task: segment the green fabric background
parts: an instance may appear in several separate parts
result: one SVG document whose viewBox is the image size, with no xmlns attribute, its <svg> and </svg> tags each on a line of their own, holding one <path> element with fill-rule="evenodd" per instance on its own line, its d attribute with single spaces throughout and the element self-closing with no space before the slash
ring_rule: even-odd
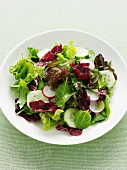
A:
<svg viewBox="0 0 127 170">
<path fill-rule="evenodd" d="M 52 0 L 0 0 L 0 64 L 2 62 L 9 51 L 23 40 L 35 34 L 52 29 L 66 28 L 77 29 L 95 34 L 110 43 L 122 56 L 127 63 L 127 0 Z M 93 141 L 86 143 L 77 145 L 65 146 L 52 145 L 37 141 L 26 136 L 13 127 L 8 121 L 0 109 L 0 170 L 95 170 L 127 170 L 127 113 L 123 118 L 112 130 L 103 136 Z"/>
</svg>

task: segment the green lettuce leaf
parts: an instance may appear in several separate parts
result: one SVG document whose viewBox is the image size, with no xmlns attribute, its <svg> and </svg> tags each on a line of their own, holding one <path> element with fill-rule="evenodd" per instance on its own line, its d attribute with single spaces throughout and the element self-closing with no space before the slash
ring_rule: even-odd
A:
<svg viewBox="0 0 127 170">
<path fill-rule="evenodd" d="M 39 51 L 40 50 L 32 47 L 28 47 L 29 55 L 29 59 L 30 59 L 37 62 L 38 60 L 39 62 L 39 56 L 38 58 L 37 54 Z"/>
<path fill-rule="evenodd" d="M 62 63 L 68 62 L 68 59 L 64 57 L 64 55 L 60 53 L 58 53 L 57 56 L 57 60 L 58 60 Z"/>
<path fill-rule="evenodd" d="M 34 78 L 35 79 L 38 75 L 41 77 L 43 77 L 43 72 L 44 68 L 42 67 L 40 67 L 34 66 L 34 62 L 31 60 L 27 58 L 24 57 L 20 59 L 16 64 L 17 65 L 12 66 L 11 65 L 9 70 L 11 74 L 12 73 L 15 77 L 16 80 L 18 80 L 22 79 L 27 83 L 31 82 Z"/>
<path fill-rule="evenodd" d="M 58 122 L 61 118 L 61 114 L 65 111 L 61 109 L 57 109 L 54 114 L 52 118 L 53 120 Z"/>
<path fill-rule="evenodd" d="M 24 111 L 25 113 L 29 115 L 36 114 L 38 113 L 36 112 L 35 112 L 26 105 L 28 104 L 25 104 L 22 108 L 17 114 L 19 114 Z"/>
<path fill-rule="evenodd" d="M 64 111 L 60 109 L 57 109 L 54 114 L 50 112 L 42 113 L 39 114 L 41 118 L 41 120 L 44 126 L 43 127 L 44 130 L 50 130 L 52 127 L 53 126 L 59 122 L 62 123 L 61 120 L 62 122 L 62 114 Z"/>
<path fill-rule="evenodd" d="M 28 86 L 27 85 L 25 81 L 21 79 L 19 82 L 19 85 L 15 88 L 15 92 L 14 92 L 18 97 L 19 98 L 17 102 L 18 103 L 20 108 L 22 108 L 24 104 L 25 104 L 27 99 L 27 95 L 29 92 Z"/>
<path fill-rule="evenodd" d="M 70 59 L 68 60 L 73 60 L 75 56 L 77 51 L 73 44 L 74 44 L 74 41 L 70 41 L 68 45 L 64 47 L 66 51 L 66 58 Z"/>
<path fill-rule="evenodd" d="M 72 85 L 76 88 L 74 89 L 79 90 L 79 88 L 77 84 L 78 81 L 79 83 L 79 81 L 76 76 L 72 73 L 71 75 L 71 79 Z"/>
<path fill-rule="evenodd" d="M 63 107 L 64 105 L 72 95 L 72 86 L 68 84 L 67 78 L 61 85 L 59 85 L 56 91 L 56 93 L 55 100 L 58 107 Z"/>
<path fill-rule="evenodd" d="M 107 94 L 104 100 L 105 108 L 104 110 L 106 114 L 106 117 L 107 119 L 110 115 L 111 109 L 110 111 L 109 101 L 110 103 L 110 98 Z"/>
<path fill-rule="evenodd" d="M 92 124 L 96 124 L 94 123 L 98 122 L 102 121 L 106 119 L 106 115 L 105 111 L 103 111 L 100 113 L 95 114 L 95 115 L 92 121 Z"/>
<path fill-rule="evenodd" d="M 10 73 L 12 73 L 18 81 L 20 79 L 25 79 L 26 76 L 28 72 L 28 66 L 30 66 L 34 64 L 32 61 L 26 58 L 22 58 L 15 64 L 17 65 L 12 66 L 11 65 L 9 69 Z"/>
<path fill-rule="evenodd" d="M 76 49 L 73 44 L 74 44 L 74 41 L 70 41 L 68 45 L 64 45 L 63 47 L 63 51 L 62 52 L 57 54 L 57 60 L 61 62 L 61 63 L 65 63 L 68 64 L 72 62 L 73 62 L 74 59 L 77 51 L 76 50 Z"/>
<path fill-rule="evenodd" d="M 65 109 L 68 108 L 72 107 L 73 108 L 78 107 L 79 106 L 79 102 L 78 104 L 76 93 L 75 92 L 67 102 L 66 101 Z"/>
<path fill-rule="evenodd" d="M 108 91 L 107 95 L 109 99 L 110 101 L 110 99 L 113 95 L 114 94 L 113 89 L 113 87 L 111 87 Z"/>
<path fill-rule="evenodd" d="M 45 112 L 47 113 L 41 113 L 39 114 L 41 118 L 41 120 L 44 126 L 43 127 L 44 130 L 50 130 L 52 127 L 51 123 L 51 119 L 50 119 L 53 115 L 53 113 L 49 112 Z"/>
<path fill-rule="evenodd" d="M 91 126 L 91 116 L 89 110 L 84 110 L 86 111 L 81 110 L 77 112 L 76 112 L 74 120 L 76 127 L 80 129 L 84 129 L 88 127 L 90 124 Z"/>
<path fill-rule="evenodd" d="M 53 127 L 50 125 L 50 117 L 46 116 L 44 113 L 40 113 L 41 121 L 42 121 L 44 126 L 43 127 L 44 130 L 49 130 Z"/>
<path fill-rule="evenodd" d="M 45 84 L 44 83 L 42 79 L 40 82 L 39 80 L 38 89 L 38 90 L 42 90 L 42 88 L 43 88 Z"/>
<path fill-rule="evenodd" d="M 101 89 L 105 89 L 108 85 L 105 80 L 105 77 L 104 76 L 100 74 L 98 81 L 98 85 L 100 89 L 103 88 Z"/>
<path fill-rule="evenodd" d="M 110 115 L 111 109 L 110 111 L 109 101 L 109 97 L 107 94 L 104 100 L 105 107 L 103 111 L 99 113 L 95 114 L 95 115 L 92 121 L 92 124 L 95 124 L 97 122 L 103 121 L 107 119 Z"/>
</svg>

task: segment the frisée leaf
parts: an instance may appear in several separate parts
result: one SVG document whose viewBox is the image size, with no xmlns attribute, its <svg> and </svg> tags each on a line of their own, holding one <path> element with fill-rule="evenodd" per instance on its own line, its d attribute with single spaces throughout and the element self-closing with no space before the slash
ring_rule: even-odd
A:
<svg viewBox="0 0 127 170">
<path fill-rule="evenodd" d="M 20 59 L 14 66 L 10 66 L 10 70 L 9 68 L 10 73 L 12 73 L 15 77 L 16 81 L 17 80 L 23 79 L 26 83 L 28 83 L 30 82 L 38 76 L 42 77 L 43 76 L 43 72 L 44 68 L 42 67 L 38 67 L 34 65 L 34 62 L 31 62 L 33 61 L 27 58 L 24 57 Z"/>
</svg>

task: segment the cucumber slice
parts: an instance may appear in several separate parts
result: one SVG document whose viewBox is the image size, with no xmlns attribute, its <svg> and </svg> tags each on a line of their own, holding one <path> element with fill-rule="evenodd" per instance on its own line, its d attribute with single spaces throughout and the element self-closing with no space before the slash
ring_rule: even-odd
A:
<svg viewBox="0 0 127 170">
<path fill-rule="evenodd" d="M 64 122 L 70 127 L 76 128 L 76 126 L 74 122 L 74 119 L 76 112 L 80 111 L 76 108 L 68 108 L 64 113 Z"/>
<path fill-rule="evenodd" d="M 78 57 L 82 58 L 88 55 L 89 55 L 89 53 L 88 49 L 87 49 L 80 47 L 76 47 L 77 52 L 76 55 Z"/>
<path fill-rule="evenodd" d="M 110 70 L 105 70 L 103 71 L 99 71 L 99 72 L 103 77 L 104 75 L 104 79 L 109 88 L 114 86 L 115 82 L 116 82 L 115 78 L 113 74 Z"/>
<path fill-rule="evenodd" d="M 50 51 L 50 49 L 44 49 L 40 51 L 37 53 L 37 55 L 40 59 L 43 58 L 43 57 L 46 53 Z"/>
<path fill-rule="evenodd" d="M 37 90 L 35 91 L 30 91 L 28 95 L 27 96 L 27 103 L 28 107 L 30 107 L 29 104 L 30 102 L 35 101 L 41 100 L 46 101 L 48 101 L 48 97 L 47 99 L 42 93 L 42 90 Z"/>
</svg>

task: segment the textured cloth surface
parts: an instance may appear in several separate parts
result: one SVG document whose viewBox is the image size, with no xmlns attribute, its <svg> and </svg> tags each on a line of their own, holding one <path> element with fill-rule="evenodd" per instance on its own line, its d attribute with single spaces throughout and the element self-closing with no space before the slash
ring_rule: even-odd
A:
<svg viewBox="0 0 127 170">
<path fill-rule="evenodd" d="M 35 34 L 52 29 L 67 28 L 76 29 L 92 33 L 100 37 L 110 43 L 122 56 L 127 63 L 127 1 L 125 0 L 85 0 L 0 0 L 0 64 L 2 62 L 9 51 L 23 40 Z M 123 118 L 112 130 L 103 136 L 93 141 L 79 145 L 63 146 L 53 145 L 37 141 L 26 136 L 13 127 L 8 121 L 0 109 L 0 170 L 73 170 L 127 170 L 127 113 Z"/>
</svg>

